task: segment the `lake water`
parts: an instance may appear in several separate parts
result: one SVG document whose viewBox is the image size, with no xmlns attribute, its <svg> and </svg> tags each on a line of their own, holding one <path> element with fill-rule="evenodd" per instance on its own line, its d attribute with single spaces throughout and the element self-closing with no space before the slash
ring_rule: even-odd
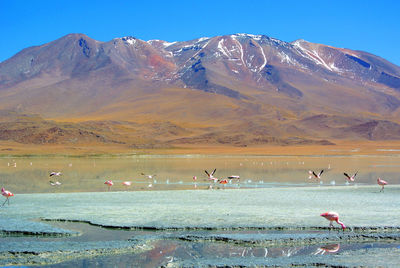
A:
<svg viewBox="0 0 400 268">
<path fill-rule="evenodd" d="M 36 265 L 54 267 L 108 267 L 112 266 L 150 267 L 237 266 L 288 265 L 311 266 L 317 264 L 344 266 L 379 266 L 396 267 L 400 261 L 400 156 L 265 156 L 215 156 L 187 155 L 183 156 L 139 156 L 116 158 L 0 158 L 0 183 L 15 194 L 6 205 L 0 208 L 0 265 Z M 348 227 L 345 232 L 327 229 L 329 222 L 318 215 L 329 210 L 337 211 Z M 225 186 L 213 183 L 213 190 L 207 190 L 210 184 L 204 171 L 216 169 L 215 177 L 224 178 L 230 175 L 240 175 L 240 182 L 234 180 Z M 320 182 L 308 179 L 308 170 L 318 171 L 325 169 Z M 343 172 L 352 174 L 358 171 L 355 183 L 346 184 Z M 376 182 L 378 176 L 390 183 L 382 194 Z M 115 182 L 110 191 L 103 182 L 110 179 Z M 49 180 L 60 180 L 61 186 L 51 186 Z M 63 175 L 48 177 L 51 171 L 60 171 Z M 131 187 L 123 187 L 122 181 L 132 181 Z M 140 173 L 157 175 L 152 179 L 147 178 Z"/>
<path fill-rule="evenodd" d="M 0 158 L 0 183 L 11 191 L 19 193 L 74 192 L 95 192 L 108 190 L 104 182 L 110 179 L 115 183 L 112 189 L 116 191 L 127 190 L 165 190 L 203 188 L 207 188 L 210 184 L 204 171 L 218 169 L 214 175 L 218 178 L 225 178 L 231 175 L 239 175 L 241 180 L 239 185 L 234 181 L 224 187 L 243 187 L 247 188 L 258 187 L 306 186 L 317 182 L 308 178 L 308 170 L 314 170 L 317 174 L 321 169 L 325 169 L 321 179 L 323 185 L 345 185 L 345 179 L 343 172 L 353 174 L 358 171 L 355 184 L 375 184 L 378 176 L 392 184 L 400 184 L 400 156 L 394 156 L 299 156 L 293 157 L 223 156 L 184 155 L 186 156 L 139 156 L 120 158 Z M 51 187 L 49 180 L 57 180 L 63 184 L 59 187 Z M 61 176 L 49 177 L 49 172 L 62 172 Z M 128 188 L 122 185 L 122 181 L 131 181 L 132 185 Z M 154 179 L 148 179 L 140 173 L 155 175 Z M 197 180 L 192 180 L 195 175 Z"/>
</svg>

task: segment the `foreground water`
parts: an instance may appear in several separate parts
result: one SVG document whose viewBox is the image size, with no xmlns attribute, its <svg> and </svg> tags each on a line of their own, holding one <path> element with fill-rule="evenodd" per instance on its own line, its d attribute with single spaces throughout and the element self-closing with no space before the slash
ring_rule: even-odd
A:
<svg viewBox="0 0 400 268">
<path fill-rule="evenodd" d="M 395 157 L 225 157 L 145 158 L 138 157 L 119 159 L 0 159 L 2 184 L 15 193 L 9 204 L 0 209 L 0 265 L 35 265 L 57 267 L 105 267 L 116 266 L 149 267 L 165 266 L 173 267 L 214 266 L 315 266 L 321 265 L 344 266 L 378 266 L 397 267 L 400 262 L 400 213 L 399 160 Z M 221 177 L 235 174 L 242 176 L 240 181 L 206 191 L 210 184 L 202 174 L 203 170 L 216 168 Z M 341 220 L 349 227 L 344 231 L 329 230 L 327 221 L 318 215 L 331 210 L 339 212 Z M 322 184 L 308 179 L 308 169 L 322 169 L 326 169 Z M 109 192 L 103 182 L 111 177 L 115 182 L 129 180 L 134 183 L 129 189 L 116 183 Z M 61 187 L 52 187 L 49 183 L 49 171 L 60 171 L 64 174 L 56 178 L 62 182 Z M 350 173 L 359 170 L 356 182 L 348 185 L 344 183 L 343 171 Z M 375 183 L 377 175 L 391 182 L 382 193 Z M 140 172 L 157 174 L 156 179 L 149 180 L 141 176 Z M 197 181 L 193 181 L 192 176 L 198 176 Z"/>
</svg>

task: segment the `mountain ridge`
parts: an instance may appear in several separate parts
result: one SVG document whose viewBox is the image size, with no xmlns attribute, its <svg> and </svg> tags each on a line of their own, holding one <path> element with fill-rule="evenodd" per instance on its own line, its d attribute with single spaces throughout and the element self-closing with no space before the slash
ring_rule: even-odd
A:
<svg viewBox="0 0 400 268">
<path fill-rule="evenodd" d="M 115 141 L 132 145 L 139 144 L 134 140 L 147 140 L 132 134 L 140 130 L 150 137 L 158 131 L 151 124 L 166 127 L 165 122 L 170 122 L 166 137 L 158 136 L 150 144 L 164 144 L 207 142 L 240 146 L 263 143 L 285 144 L 294 141 L 300 144 L 329 143 L 329 139 L 351 139 L 372 140 L 399 139 L 398 129 L 400 109 L 400 67 L 372 54 L 366 52 L 312 43 L 301 39 L 289 43 L 263 35 L 239 34 L 200 38 L 181 42 L 168 42 L 161 40 L 144 41 L 133 37 L 115 38 L 107 42 L 100 42 L 82 34 L 70 34 L 48 43 L 24 49 L 9 59 L 0 63 L 0 109 L 14 111 L 21 114 L 39 114 L 43 119 L 55 122 L 125 122 L 124 132 L 120 129 L 114 133 L 120 139 Z M 345 127 L 339 127 L 331 123 L 338 119 L 349 122 Z M 327 126 L 316 131 L 312 129 L 314 123 Z M 375 133 L 371 128 L 381 129 L 385 135 Z M 105 138 L 96 142 L 106 142 L 114 139 Z M 97 134 L 102 135 L 102 128 L 96 128 Z M 247 121 L 254 124 L 250 127 L 246 126 Z"/>
</svg>

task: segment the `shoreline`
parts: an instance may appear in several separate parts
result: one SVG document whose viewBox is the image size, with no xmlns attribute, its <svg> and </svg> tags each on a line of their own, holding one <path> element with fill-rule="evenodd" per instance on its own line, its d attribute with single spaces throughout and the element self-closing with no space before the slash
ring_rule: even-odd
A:
<svg viewBox="0 0 400 268">
<path fill-rule="evenodd" d="M 47 144 L 43 145 L 21 144 L 13 142 L 0 141 L 0 158 L 17 157 L 117 157 L 126 157 L 150 155 L 171 156 L 192 156 L 211 155 L 220 156 L 224 155 L 241 156 L 315 156 L 323 157 L 326 156 L 364 156 L 381 155 L 396 156 L 400 155 L 400 141 L 381 141 L 377 142 L 365 141 L 335 141 L 337 145 L 293 145 L 289 146 L 269 145 L 241 147 L 237 147 L 226 145 L 199 144 L 197 145 L 177 145 L 173 148 L 138 149 L 134 149 L 119 145 L 93 145 L 89 144 L 69 146 L 71 145 L 51 145 Z"/>
</svg>

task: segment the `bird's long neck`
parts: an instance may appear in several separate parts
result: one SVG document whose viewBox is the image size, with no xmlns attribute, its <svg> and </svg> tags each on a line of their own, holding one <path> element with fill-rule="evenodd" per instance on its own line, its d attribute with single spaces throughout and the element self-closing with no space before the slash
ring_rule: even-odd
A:
<svg viewBox="0 0 400 268">
<path fill-rule="evenodd" d="M 336 220 L 337 223 L 341 225 L 342 229 L 345 230 L 346 228 L 345 224 L 342 222 L 338 220 Z"/>
</svg>

